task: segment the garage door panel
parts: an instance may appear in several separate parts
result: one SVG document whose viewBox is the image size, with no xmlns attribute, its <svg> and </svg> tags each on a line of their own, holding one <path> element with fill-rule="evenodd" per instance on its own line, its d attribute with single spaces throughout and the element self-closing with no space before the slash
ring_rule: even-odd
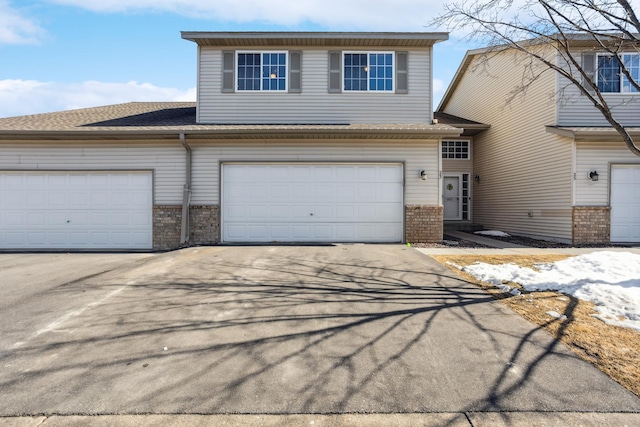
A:
<svg viewBox="0 0 640 427">
<path fill-rule="evenodd" d="M 147 172 L 26 172 L 0 172 L 0 193 L 3 201 L 14 201 L 18 203 L 3 203 L 0 218 L 0 248 L 7 249 L 150 249 L 152 245 L 152 174 Z"/>
<path fill-rule="evenodd" d="M 611 238 L 611 242 L 640 242 L 640 165 L 614 165 L 611 169 Z"/>
<path fill-rule="evenodd" d="M 340 220 L 347 221 L 355 221 L 356 215 L 355 216 L 356 211 L 356 207 L 351 205 L 336 205 L 336 218 Z"/>
<path fill-rule="evenodd" d="M 403 180 L 402 165 L 363 164 L 286 164 L 256 165 L 224 164 L 223 169 L 222 232 L 224 241 L 232 242 L 269 241 L 370 241 L 401 242 L 403 232 Z M 259 176 L 260 184 L 245 179 L 246 175 Z M 260 189 L 261 197 L 253 198 L 256 188 Z"/>
<path fill-rule="evenodd" d="M 44 226 L 46 223 L 46 217 L 45 213 L 41 212 L 27 212 L 26 216 L 27 222 L 26 226 L 31 227 Z"/>
</svg>

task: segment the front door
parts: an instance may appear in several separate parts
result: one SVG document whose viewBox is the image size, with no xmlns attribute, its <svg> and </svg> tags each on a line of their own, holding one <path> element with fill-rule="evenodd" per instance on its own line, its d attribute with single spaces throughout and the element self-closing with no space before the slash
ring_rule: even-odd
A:
<svg viewBox="0 0 640 427">
<path fill-rule="evenodd" d="M 460 196 L 460 184 L 461 180 L 460 176 L 444 176 L 443 181 L 443 196 L 444 220 L 461 220 L 462 206 L 462 199 Z"/>
</svg>

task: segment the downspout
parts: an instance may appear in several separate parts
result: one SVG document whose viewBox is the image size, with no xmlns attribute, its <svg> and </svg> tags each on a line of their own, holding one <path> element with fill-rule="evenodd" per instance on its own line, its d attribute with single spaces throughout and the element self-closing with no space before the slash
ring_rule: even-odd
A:
<svg viewBox="0 0 640 427">
<path fill-rule="evenodd" d="M 189 228 L 189 208 L 191 196 L 192 161 L 192 151 L 186 140 L 185 132 L 179 134 L 181 144 L 182 144 L 186 151 L 186 183 L 184 184 L 183 193 L 182 216 L 181 230 L 180 245 L 188 244 L 190 231 Z"/>
</svg>

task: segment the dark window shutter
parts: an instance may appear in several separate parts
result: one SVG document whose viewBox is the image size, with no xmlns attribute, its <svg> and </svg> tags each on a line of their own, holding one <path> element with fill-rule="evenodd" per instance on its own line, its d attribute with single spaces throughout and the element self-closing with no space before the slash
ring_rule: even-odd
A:
<svg viewBox="0 0 640 427">
<path fill-rule="evenodd" d="M 403 94 L 408 93 L 408 52 L 396 52 L 396 93 Z"/>
<path fill-rule="evenodd" d="M 342 53 L 339 51 L 329 51 L 329 60 L 328 93 L 338 93 L 342 91 Z"/>
<path fill-rule="evenodd" d="M 582 66 L 583 70 L 588 77 L 591 81 L 597 84 L 596 79 L 596 57 L 595 53 L 588 53 L 584 52 L 582 55 Z M 594 92 L 594 90 L 584 78 L 582 84 L 585 89 L 590 92 Z"/>
<path fill-rule="evenodd" d="M 226 93 L 235 91 L 235 51 L 223 51 L 222 84 L 222 92 Z"/>
<path fill-rule="evenodd" d="M 302 93 L 301 82 L 301 61 L 302 51 L 289 51 L 289 93 Z"/>
</svg>

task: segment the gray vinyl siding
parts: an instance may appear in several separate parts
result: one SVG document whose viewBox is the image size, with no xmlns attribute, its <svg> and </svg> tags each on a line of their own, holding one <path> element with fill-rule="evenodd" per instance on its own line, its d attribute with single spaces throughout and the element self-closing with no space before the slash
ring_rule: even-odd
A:
<svg viewBox="0 0 640 427">
<path fill-rule="evenodd" d="M 182 194 L 185 181 L 185 151 L 178 140 L 174 143 L 163 142 L 145 143 L 82 142 L 49 142 L 43 143 L 19 141 L 14 143 L 4 142 L 0 144 L 0 170 L 105 170 L 109 171 L 122 170 L 152 170 L 154 179 L 154 204 L 178 205 L 182 203 Z"/>
<path fill-rule="evenodd" d="M 611 164 L 640 164 L 640 158 L 632 154 L 622 142 L 609 142 L 605 143 L 587 142 L 576 142 L 576 159 L 575 204 L 578 206 L 609 206 L 609 193 L 610 185 L 609 180 Z M 591 181 L 588 177 L 588 173 L 594 170 L 598 172 L 599 178 L 597 182 Z"/>
<path fill-rule="evenodd" d="M 581 94 L 579 89 L 574 85 L 570 84 L 566 78 L 558 75 L 558 83 L 559 95 L 557 124 L 561 126 L 585 126 L 589 127 L 606 126 L 610 126 L 603 116 L 585 96 Z M 640 94 L 602 94 L 610 107 L 614 117 L 625 126 L 640 126 Z M 581 51 L 577 51 L 573 53 L 577 58 L 581 58 Z"/>
<path fill-rule="evenodd" d="M 438 141 L 385 141 L 373 142 L 345 140 L 327 141 L 316 140 L 308 141 L 225 141 L 187 140 L 192 148 L 192 205 L 216 205 L 220 203 L 219 191 L 220 185 L 220 163 L 226 161 L 323 162 L 389 162 L 404 163 L 406 176 L 405 204 L 438 205 L 438 179 L 421 180 L 418 176 L 419 170 L 426 169 L 431 177 L 437 176 L 438 166 Z M 126 142 L 118 143 L 70 141 L 40 143 L 19 141 L 0 144 L 0 170 L 152 170 L 154 178 L 154 205 L 182 205 L 183 186 L 185 182 L 185 150 L 176 139 L 176 143 L 163 141 L 144 143 Z"/>
<path fill-rule="evenodd" d="M 408 52 L 408 94 L 384 93 L 328 93 L 328 50 L 303 50 L 302 55 L 302 82 L 301 93 L 273 92 L 246 92 L 222 93 L 222 50 L 202 46 L 199 51 L 198 100 L 198 108 L 197 119 L 199 123 L 214 124 L 330 124 L 363 123 L 395 123 L 399 124 L 422 123 L 430 123 L 432 118 L 430 85 L 431 79 L 431 49 L 412 50 Z"/>
<path fill-rule="evenodd" d="M 220 163 L 227 162 L 390 162 L 405 164 L 405 204 L 420 204 L 436 206 L 440 204 L 438 193 L 439 179 L 421 180 L 418 175 L 421 169 L 427 170 L 429 176 L 436 177 L 438 169 L 438 141 L 383 141 L 379 142 L 349 141 L 348 145 L 343 141 L 277 141 L 190 141 L 194 148 L 193 169 L 193 189 L 192 204 L 219 204 L 219 179 Z"/>
<path fill-rule="evenodd" d="M 518 234 L 564 239 L 571 239 L 572 163 L 572 146 L 568 139 L 549 134 L 545 130 L 545 125 L 555 121 L 555 104 L 549 95 L 555 90 L 555 76 L 551 73 L 544 73 L 529 89 L 524 97 L 518 97 L 507 105 L 506 101 L 512 89 L 522 82 L 522 70 L 512 52 L 506 51 L 491 57 L 485 66 L 470 65 L 444 109 L 444 112 L 491 125 L 490 129 L 474 137 L 473 148 L 474 173 L 481 176 L 480 184 L 473 182 L 473 221 L 486 227 Z"/>
</svg>

